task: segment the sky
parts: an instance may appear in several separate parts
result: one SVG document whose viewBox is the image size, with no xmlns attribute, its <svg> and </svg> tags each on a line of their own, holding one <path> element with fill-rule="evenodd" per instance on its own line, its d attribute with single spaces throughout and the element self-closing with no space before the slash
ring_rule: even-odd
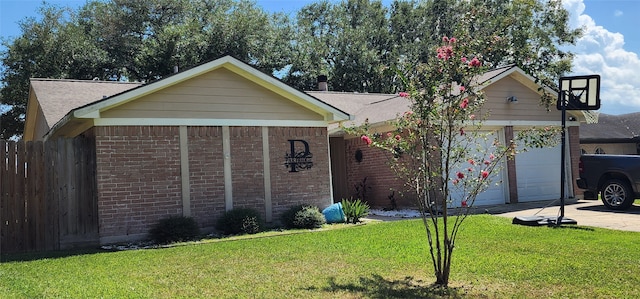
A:
<svg viewBox="0 0 640 299">
<path fill-rule="evenodd" d="M 601 106 L 599 112 L 609 114 L 620 114 L 640 112 L 640 29 L 640 0 L 562 0 L 564 7 L 570 12 L 570 28 L 583 28 L 583 35 L 574 46 L 567 49 L 575 54 L 573 70 L 568 76 L 597 74 L 601 76 L 601 88 L 600 92 Z M 7 39 L 21 35 L 17 22 L 27 17 L 37 16 L 37 9 L 42 4 L 42 0 L 0 0 L 0 37 Z M 294 12 L 315 0 L 257 0 L 258 5 L 271 12 L 284 12 L 294 16 Z M 48 3 L 76 8 L 83 5 L 86 0 L 49 0 Z M 391 0 L 383 0 L 384 5 L 388 7 Z"/>
</svg>

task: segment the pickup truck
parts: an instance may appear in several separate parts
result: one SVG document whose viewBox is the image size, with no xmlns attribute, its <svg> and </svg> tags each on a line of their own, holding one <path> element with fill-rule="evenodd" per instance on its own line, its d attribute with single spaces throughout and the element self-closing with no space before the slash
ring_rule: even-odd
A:
<svg viewBox="0 0 640 299">
<path fill-rule="evenodd" d="M 579 170 L 579 177 L 576 182 L 578 187 L 584 190 L 584 199 L 597 199 L 598 194 L 600 194 L 601 199 L 607 208 L 617 210 L 625 210 L 632 206 L 635 199 L 640 197 L 640 156 L 636 155 L 583 155 L 580 157 Z"/>
</svg>

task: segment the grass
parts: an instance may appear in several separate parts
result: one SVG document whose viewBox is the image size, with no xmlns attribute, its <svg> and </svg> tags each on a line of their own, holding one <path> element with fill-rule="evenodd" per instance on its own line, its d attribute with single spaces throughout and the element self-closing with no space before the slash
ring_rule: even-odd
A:
<svg viewBox="0 0 640 299">
<path fill-rule="evenodd" d="M 606 298 L 640 298 L 640 251 L 638 247 L 640 234 L 587 227 L 529 227 L 510 224 L 511 219 L 486 215 L 476 215 L 467 220 L 455 251 L 451 288 L 447 290 L 434 289 L 430 285 L 433 279 L 422 222 L 415 220 L 377 223 L 304 233 L 259 235 L 255 238 L 242 238 L 161 249 L 112 252 L 91 252 L 75 255 L 0 263 L 0 298 L 310 298 Z M 39 256 L 18 256 L 24 260 Z"/>
</svg>

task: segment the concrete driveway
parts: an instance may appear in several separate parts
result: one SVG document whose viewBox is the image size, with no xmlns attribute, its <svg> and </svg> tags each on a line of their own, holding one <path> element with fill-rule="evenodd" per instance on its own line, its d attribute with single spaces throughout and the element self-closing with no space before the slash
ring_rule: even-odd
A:
<svg viewBox="0 0 640 299">
<path fill-rule="evenodd" d="M 565 217 L 575 220 L 579 226 L 589 226 L 628 231 L 635 231 L 640 232 L 640 206 L 636 205 L 625 211 L 608 210 L 601 201 L 589 200 L 590 201 L 583 200 L 577 201 L 573 199 L 567 199 L 565 203 Z M 485 213 L 511 218 L 519 216 L 558 216 L 560 212 L 560 206 L 559 201 L 540 201 L 542 202 L 523 203 L 484 207 L 478 207 L 479 211 L 483 209 Z"/>
</svg>

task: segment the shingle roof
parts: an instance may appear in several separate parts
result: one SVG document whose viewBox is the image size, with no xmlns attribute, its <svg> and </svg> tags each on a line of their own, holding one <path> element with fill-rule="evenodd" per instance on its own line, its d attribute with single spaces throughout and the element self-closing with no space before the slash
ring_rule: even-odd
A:
<svg viewBox="0 0 640 299">
<path fill-rule="evenodd" d="M 592 124 L 581 124 L 580 129 L 580 142 L 617 142 L 632 141 L 640 138 L 640 112 L 633 113 L 620 115 L 599 114 L 598 123 Z"/>
<path fill-rule="evenodd" d="M 140 86 L 143 83 L 137 83 L 105 81 L 72 80 L 50 79 L 31 79 L 31 85 L 41 107 L 47 124 L 51 127 L 59 121 L 70 111 L 102 99 L 106 97 L 109 97 Z"/>
</svg>

